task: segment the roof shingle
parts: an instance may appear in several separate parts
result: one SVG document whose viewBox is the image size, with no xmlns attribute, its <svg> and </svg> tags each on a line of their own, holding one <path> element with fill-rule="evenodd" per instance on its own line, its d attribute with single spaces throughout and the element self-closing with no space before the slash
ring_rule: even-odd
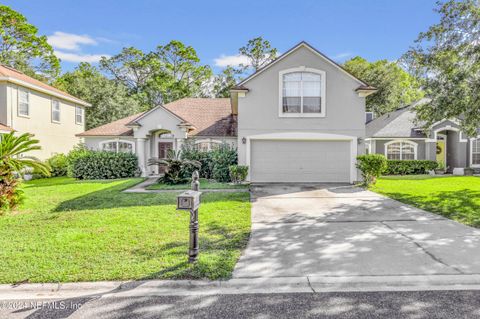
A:
<svg viewBox="0 0 480 319">
<path fill-rule="evenodd" d="M 0 131 L 6 131 L 10 132 L 14 130 L 12 128 L 1 123 L 0 124 Z"/>
<path fill-rule="evenodd" d="M 0 77 L 5 77 L 15 79 L 41 88 L 52 92 L 62 96 L 68 99 L 71 99 L 82 104 L 82 105 L 89 106 L 90 104 L 84 101 L 54 87 L 44 83 L 29 76 L 13 68 L 0 64 Z"/>
<path fill-rule="evenodd" d="M 231 114 L 231 106 L 229 98 L 184 98 L 164 105 L 164 108 L 178 116 L 181 120 L 192 125 L 194 129 L 189 132 L 189 136 L 227 136 L 232 137 L 236 136 L 237 121 L 235 116 Z M 77 135 L 80 136 L 133 136 L 133 130 L 125 125 L 135 121 L 142 116 L 146 112 L 142 112 L 113 122 L 87 131 Z M 150 116 L 146 113 L 145 116 Z"/>
</svg>

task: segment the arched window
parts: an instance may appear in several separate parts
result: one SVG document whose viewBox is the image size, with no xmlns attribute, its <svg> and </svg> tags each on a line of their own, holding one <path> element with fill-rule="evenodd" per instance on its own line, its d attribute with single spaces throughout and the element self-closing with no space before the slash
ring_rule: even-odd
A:
<svg viewBox="0 0 480 319">
<path fill-rule="evenodd" d="M 480 138 L 478 138 L 471 141 L 471 165 L 479 167 L 480 165 Z"/>
<path fill-rule="evenodd" d="M 413 160 L 417 159 L 417 144 L 413 142 L 409 141 L 392 141 L 385 144 L 385 156 L 390 160 Z"/>
<path fill-rule="evenodd" d="M 134 143 L 129 141 L 121 140 L 113 140 L 109 141 L 105 141 L 100 143 L 100 146 L 101 150 L 106 151 L 116 152 L 133 153 L 134 151 Z"/>
<path fill-rule="evenodd" d="M 280 72 L 280 116 L 287 117 L 321 117 L 325 116 L 325 72 L 323 71 L 301 67 Z"/>
</svg>

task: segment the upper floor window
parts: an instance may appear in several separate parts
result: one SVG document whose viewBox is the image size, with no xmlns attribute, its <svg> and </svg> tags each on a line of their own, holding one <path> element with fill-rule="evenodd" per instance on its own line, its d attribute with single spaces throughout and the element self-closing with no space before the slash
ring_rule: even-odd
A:
<svg viewBox="0 0 480 319">
<path fill-rule="evenodd" d="M 385 144 L 385 151 L 387 159 L 392 160 L 415 160 L 417 157 L 417 144 L 409 141 L 393 141 Z"/>
<path fill-rule="evenodd" d="M 75 106 L 75 123 L 78 124 L 83 124 L 84 112 L 83 108 L 77 106 L 76 108 Z"/>
<path fill-rule="evenodd" d="M 117 152 L 129 153 L 133 153 L 134 151 L 134 146 L 133 142 L 127 141 L 118 140 L 114 141 L 107 141 L 103 142 L 100 144 L 101 148 L 101 150 L 106 151 L 114 152 L 119 153 Z"/>
<path fill-rule="evenodd" d="M 292 69 L 280 72 L 280 116 L 287 117 L 321 117 L 325 116 L 325 72 L 307 68 L 299 68 L 297 69 Z"/>
<path fill-rule="evenodd" d="M 57 100 L 52 100 L 51 117 L 53 122 L 60 122 L 60 102 Z"/>
<path fill-rule="evenodd" d="M 29 116 L 29 92 L 25 90 L 21 89 L 19 89 L 18 92 L 18 115 L 21 116 Z"/>
<path fill-rule="evenodd" d="M 476 138 L 478 139 L 472 140 L 471 144 L 472 143 L 471 155 L 472 155 L 471 165 L 476 166 L 480 166 L 480 138 Z"/>
</svg>

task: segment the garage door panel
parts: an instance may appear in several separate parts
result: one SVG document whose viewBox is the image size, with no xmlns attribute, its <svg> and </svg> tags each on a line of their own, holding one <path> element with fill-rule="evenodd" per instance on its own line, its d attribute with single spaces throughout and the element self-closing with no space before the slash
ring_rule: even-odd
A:
<svg viewBox="0 0 480 319">
<path fill-rule="evenodd" d="M 294 141 L 254 140 L 251 144 L 251 180 L 254 182 L 350 182 L 350 167 L 351 163 L 350 154 L 350 141 Z"/>
</svg>

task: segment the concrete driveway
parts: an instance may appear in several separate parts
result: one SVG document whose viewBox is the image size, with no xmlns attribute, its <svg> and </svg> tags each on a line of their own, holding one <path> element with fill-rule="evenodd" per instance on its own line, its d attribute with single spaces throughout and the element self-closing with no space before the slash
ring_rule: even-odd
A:
<svg viewBox="0 0 480 319">
<path fill-rule="evenodd" d="M 348 185 L 325 184 L 313 186 L 305 185 L 257 185 L 252 187 L 252 233 L 250 241 L 234 271 L 233 278 L 257 277 L 341 276 L 463 275 L 470 274 L 480 274 L 480 230 L 466 226 L 427 212 L 405 205 L 372 192 Z"/>
</svg>

